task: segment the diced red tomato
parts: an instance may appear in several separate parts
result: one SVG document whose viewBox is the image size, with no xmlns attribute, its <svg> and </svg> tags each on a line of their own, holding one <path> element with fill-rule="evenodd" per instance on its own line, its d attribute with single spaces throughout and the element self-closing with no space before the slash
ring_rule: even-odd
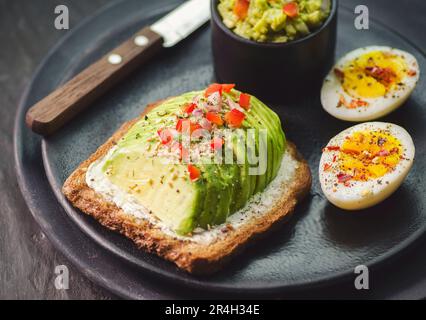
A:
<svg viewBox="0 0 426 320">
<path fill-rule="evenodd" d="M 160 140 L 162 144 L 168 144 L 171 140 L 172 142 L 173 137 L 172 133 L 167 129 L 159 129 L 157 132 L 159 136 Z"/>
<path fill-rule="evenodd" d="M 225 120 L 227 124 L 231 127 L 235 127 L 236 128 L 240 127 L 245 118 L 245 114 L 242 112 L 236 109 L 232 109 L 232 110 L 226 113 L 225 116 Z"/>
<path fill-rule="evenodd" d="M 250 1 L 248 0 L 236 0 L 235 3 L 233 10 L 234 14 L 241 20 L 245 19 L 247 16 L 248 11 L 250 3 Z"/>
<path fill-rule="evenodd" d="M 216 137 L 212 139 L 211 144 L 211 149 L 215 150 L 219 150 L 223 146 L 224 142 L 222 138 Z"/>
<path fill-rule="evenodd" d="M 212 112 L 207 112 L 206 116 L 207 120 L 208 120 L 213 123 L 219 126 L 222 126 L 223 124 L 223 120 L 219 113 Z"/>
<path fill-rule="evenodd" d="M 178 119 L 176 126 L 176 130 L 179 132 L 182 132 L 183 128 L 183 123 L 184 119 Z"/>
<path fill-rule="evenodd" d="M 328 171 L 332 166 L 328 163 L 325 163 L 324 166 L 324 171 Z"/>
<path fill-rule="evenodd" d="M 245 109 L 248 110 L 250 106 L 250 100 L 251 96 L 247 94 L 243 93 L 241 93 L 239 99 L 239 105 Z"/>
<path fill-rule="evenodd" d="M 196 130 L 202 129 L 201 125 L 200 124 L 191 122 L 190 125 L 190 133 L 194 132 Z"/>
<path fill-rule="evenodd" d="M 299 13 L 299 9 L 297 3 L 293 2 L 292 2 L 285 4 L 283 7 L 283 11 L 288 17 L 293 18 L 297 17 Z"/>
<path fill-rule="evenodd" d="M 216 92 L 220 92 L 218 93 L 222 94 L 222 85 L 217 83 L 213 83 L 215 84 L 211 84 L 205 91 L 205 96 L 207 97 Z"/>
<path fill-rule="evenodd" d="M 176 130 L 179 132 L 181 132 L 184 130 L 184 126 L 188 128 L 189 128 L 190 133 L 191 133 L 196 130 L 201 129 L 201 125 L 197 123 L 191 122 L 190 120 L 186 119 L 179 119 L 177 122 L 176 126 Z"/>
<path fill-rule="evenodd" d="M 228 93 L 235 87 L 235 84 L 222 84 L 222 91 Z"/>
<path fill-rule="evenodd" d="M 185 105 L 182 110 L 183 110 L 184 113 L 188 113 L 188 114 L 192 112 L 197 106 L 197 105 L 193 103 L 189 103 Z"/>
<path fill-rule="evenodd" d="M 216 92 L 219 92 L 221 96 L 223 91 L 224 92 L 229 93 L 235 86 L 235 84 L 223 84 L 213 83 L 215 84 L 211 84 L 205 91 L 205 96 L 207 97 Z"/>
<path fill-rule="evenodd" d="M 198 180 L 201 174 L 200 170 L 195 166 L 191 164 L 188 164 L 187 168 L 188 168 L 189 175 L 191 180 L 194 181 Z"/>
</svg>

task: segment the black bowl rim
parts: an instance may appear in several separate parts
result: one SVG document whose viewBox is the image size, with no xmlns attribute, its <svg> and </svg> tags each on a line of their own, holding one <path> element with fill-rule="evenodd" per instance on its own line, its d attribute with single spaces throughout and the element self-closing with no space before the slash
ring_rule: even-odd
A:
<svg viewBox="0 0 426 320">
<path fill-rule="evenodd" d="M 330 13 L 328 17 L 321 27 L 316 30 L 308 35 L 298 39 L 292 41 L 280 43 L 268 42 L 260 42 L 244 38 L 240 36 L 235 33 L 224 24 L 222 19 L 217 9 L 217 4 L 219 0 L 211 0 L 211 21 L 217 25 L 225 34 L 237 41 L 243 43 L 247 45 L 256 46 L 267 48 L 282 48 L 294 46 L 311 39 L 315 37 L 328 27 L 335 17 L 337 16 L 338 0 L 331 0 L 331 8 Z"/>
</svg>

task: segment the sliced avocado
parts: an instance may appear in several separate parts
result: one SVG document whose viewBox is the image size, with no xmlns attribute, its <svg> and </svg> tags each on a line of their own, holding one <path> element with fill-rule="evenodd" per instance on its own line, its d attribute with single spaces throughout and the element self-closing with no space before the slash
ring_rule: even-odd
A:
<svg viewBox="0 0 426 320">
<path fill-rule="evenodd" d="M 206 184 L 202 178 L 192 183 L 195 184 L 196 189 L 196 193 L 192 209 L 192 213 L 188 217 L 184 219 L 179 223 L 179 227 L 175 230 L 179 234 L 185 235 L 189 233 L 193 230 L 198 226 L 199 216 L 200 213 L 203 212 L 204 206 L 204 201 L 206 194 Z M 163 217 L 163 219 L 167 219 L 167 217 Z"/>
<path fill-rule="evenodd" d="M 230 209 L 228 216 L 238 210 L 238 204 L 242 187 L 241 186 L 241 177 L 240 168 L 241 167 L 236 164 L 232 164 L 230 168 L 229 174 L 230 178 L 231 198 Z"/>
<path fill-rule="evenodd" d="M 265 173 L 263 174 L 256 174 L 257 180 L 256 186 L 254 194 L 255 192 L 255 194 L 261 191 L 265 188 L 266 184 L 266 175 Z M 256 130 L 256 134 L 255 138 L 256 142 L 256 156 L 260 155 L 259 154 L 259 131 L 257 127 Z M 254 168 L 258 166 L 257 162 L 256 164 L 255 164 L 251 167 Z"/>
<path fill-rule="evenodd" d="M 236 161 L 239 167 L 240 179 L 240 187 L 238 192 L 235 198 L 235 210 L 241 209 L 245 204 L 251 195 L 251 183 L 252 177 L 248 175 L 248 170 L 247 155 L 245 151 L 246 140 L 245 139 L 245 130 L 238 129 L 233 137 L 233 142 L 232 144 L 235 157 L 235 161 Z M 238 163 L 238 159 L 242 159 L 243 164 Z"/>
<path fill-rule="evenodd" d="M 276 175 L 281 163 L 283 153 L 285 149 L 285 138 L 279 118 L 275 113 L 256 98 L 252 96 L 251 103 L 252 108 L 247 114 L 247 120 L 251 126 L 257 126 L 260 128 L 266 128 L 268 131 L 268 167 L 266 181 L 266 186 Z"/>
<path fill-rule="evenodd" d="M 265 114 L 267 118 L 267 122 L 276 129 L 271 132 L 273 132 L 272 136 L 274 137 L 274 146 L 275 144 L 274 153 L 275 151 L 274 160 L 274 164 L 272 170 L 272 177 L 274 178 L 279 170 L 284 152 L 286 148 L 286 139 L 284 133 L 282 129 L 281 122 L 277 114 L 270 109 L 263 106 L 264 111 L 265 109 Z"/>
<path fill-rule="evenodd" d="M 230 211 L 227 215 L 234 213 L 237 209 L 237 204 L 238 200 L 236 199 L 240 197 L 241 184 L 240 173 L 240 166 L 238 165 L 234 148 L 234 144 L 235 134 L 231 134 L 231 140 L 226 142 L 224 146 L 224 150 L 226 150 L 232 155 L 233 163 L 225 166 L 227 170 L 225 171 L 227 175 L 228 179 L 227 180 L 230 185 L 231 196 Z"/>
<path fill-rule="evenodd" d="M 139 152 L 125 152 L 122 150 L 104 164 L 103 170 L 111 182 L 125 191 L 131 194 L 145 207 L 152 212 L 162 221 L 178 233 L 185 234 L 192 231 L 196 224 L 197 218 L 199 211 L 204 186 L 201 181 L 193 182 L 188 179 L 188 175 L 186 171 L 186 166 L 178 164 L 174 164 L 166 165 L 157 158 L 148 158 Z"/>
<path fill-rule="evenodd" d="M 276 147 L 273 131 L 274 131 L 269 124 L 261 114 L 259 108 L 253 108 L 253 111 L 249 113 L 253 123 L 255 123 L 259 128 L 259 135 L 261 129 L 266 129 L 267 131 L 266 143 L 267 147 L 267 168 L 265 173 L 265 177 L 266 185 L 272 180 L 272 172 L 271 168 L 273 167 L 274 159 L 274 150 Z M 258 152 L 257 156 L 260 157 L 260 152 Z M 259 143 L 259 151 L 260 149 L 260 141 Z"/>
<path fill-rule="evenodd" d="M 274 166 L 275 159 L 276 149 L 279 151 L 278 141 L 276 141 L 276 137 L 275 130 L 266 115 L 264 110 L 260 107 L 254 104 L 253 110 L 250 114 L 254 121 L 258 125 L 260 129 L 267 129 L 267 162 L 266 181 L 266 186 L 274 178 L 272 170 Z"/>
<path fill-rule="evenodd" d="M 253 194 L 262 191 L 275 176 L 279 167 L 285 145 L 285 139 L 278 116 L 253 96 L 251 102 L 252 107 L 247 113 L 241 129 L 244 148 L 234 140 L 230 145 L 236 162 L 238 154 L 244 153 L 244 164 L 198 164 L 203 175 L 196 181 L 190 181 L 186 164 L 164 164 L 156 158 L 151 158 L 146 151 L 159 144 L 155 134 L 159 129 L 175 126 L 176 114 L 186 102 L 192 101 L 192 98 L 201 92 L 194 92 L 168 100 L 148 114 L 145 118 L 136 123 L 118 143 L 118 147 L 106 162 L 104 166 L 104 171 L 115 185 L 135 196 L 137 200 L 168 226 L 180 234 L 187 234 L 191 232 L 198 226 L 205 228 L 225 222 L 229 216 L 244 206 Z M 251 128 L 256 129 L 255 142 L 253 146 L 255 154 L 259 155 L 259 130 L 265 127 L 268 131 L 267 141 L 268 153 L 267 171 L 261 175 L 250 175 L 246 150 L 247 144 L 246 129 Z M 233 89 L 234 102 L 239 93 Z"/>
<path fill-rule="evenodd" d="M 283 154 L 285 150 L 285 145 L 286 141 L 285 138 L 278 115 L 268 108 L 256 98 L 254 96 L 251 103 L 255 106 L 254 110 L 257 112 L 253 113 L 257 116 L 261 116 L 264 124 L 268 126 L 268 134 L 273 141 L 273 154 L 272 156 L 274 160 L 271 169 L 272 176 L 269 182 L 275 177 L 277 173 L 280 166 Z"/>
<path fill-rule="evenodd" d="M 256 146 L 251 145 L 249 146 L 247 142 L 247 135 L 245 135 L 245 140 L 246 146 L 245 144 L 246 150 L 246 160 L 247 174 L 249 178 L 250 183 L 249 196 L 251 196 L 255 193 L 257 181 L 257 177 L 258 176 L 249 174 L 249 171 L 250 165 L 248 161 L 248 153 L 251 152 L 256 152 Z M 254 149 L 250 151 L 249 149 Z"/>
<path fill-rule="evenodd" d="M 230 206 L 231 208 L 232 195 L 233 191 L 232 190 L 233 169 L 234 165 L 232 164 L 217 165 L 218 172 L 218 176 L 220 181 L 219 187 L 219 191 L 218 196 L 219 198 L 216 215 L 213 222 L 215 225 L 220 224 L 226 221 L 226 219 L 231 213 Z"/>
<path fill-rule="evenodd" d="M 257 181 L 257 177 L 258 176 L 249 174 L 249 170 L 250 166 L 248 159 L 248 156 L 249 152 L 257 152 L 257 148 L 255 143 L 254 147 L 251 143 L 250 146 L 247 142 L 247 133 L 245 130 L 244 135 L 244 150 L 241 151 L 245 152 L 245 154 L 246 172 L 247 172 L 249 192 L 249 198 L 255 193 Z M 251 123 L 249 119 L 249 117 L 247 117 L 244 121 L 244 123 L 248 126 L 246 127 L 251 127 Z"/>
<path fill-rule="evenodd" d="M 203 174 L 206 187 L 203 209 L 200 214 L 199 219 L 199 226 L 205 229 L 208 229 L 208 227 L 213 225 L 213 222 L 216 215 L 219 200 L 218 202 L 219 187 L 220 181 L 218 181 L 217 172 L 217 167 L 213 164 L 208 164 L 203 166 Z"/>
<path fill-rule="evenodd" d="M 255 120 L 253 116 L 249 115 L 248 115 L 245 120 L 245 121 L 250 128 L 255 130 L 254 135 L 255 144 L 255 148 L 250 152 L 254 152 L 254 156 L 258 156 L 259 154 L 259 130 L 258 125 Z M 265 174 L 257 175 L 250 175 L 256 178 L 256 184 L 253 193 L 254 194 L 261 191 L 265 188 L 266 184 L 266 172 Z M 248 150 L 251 146 L 251 142 L 253 138 L 253 133 L 249 133 L 251 134 L 247 134 L 247 139 L 246 137 L 247 144 L 247 148 Z M 257 165 L 257 164 L 253 165 L 252 166 L 249 162 L 249 168 L 251 165 L 254 169 Z M 249 143 L 250 141 L 250 145 L 249 147 Z"/>
</svg>

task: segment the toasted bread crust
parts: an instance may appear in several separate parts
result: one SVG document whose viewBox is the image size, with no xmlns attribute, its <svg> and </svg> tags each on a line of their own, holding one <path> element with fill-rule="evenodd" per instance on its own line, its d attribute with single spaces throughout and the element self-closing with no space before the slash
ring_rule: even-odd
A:
<svg viewBox="0 0 426 320">
<path fill-rule="evenodd" d="M 219 270 L 231 257 L 240 252 L 250 242 L 290 216 L 296 204 L 309 192 L 311 185 L 311 175 L 310 170 L 306 162 L 297 151 L 292 143 L 287 144 L 292 156 L 300 163 L 292 181 L 273 209 L 260 217 L 253 218 L 239 228 L 228 230 L 226 236 L 209 245 L 201 244 L 174 238 L 166 234 L 145 220 L 132 218 L 113 203 L 106 200 L 86 184 L 86 172 L 91 163 L 103 157 L 129 129 L 136 121 L 165 100 L 148 105 L 140 117 L 123 124 L 106 143 L 101 146 L 68 177 L 63 186 L 63 193 L 75 207 L 98 220 L 103 225 L 112 230 L 118 231 L 132 240 L 140 248 L 173 262 L 180 268 L 194 274 L 208 274 Z"/>
</svg>

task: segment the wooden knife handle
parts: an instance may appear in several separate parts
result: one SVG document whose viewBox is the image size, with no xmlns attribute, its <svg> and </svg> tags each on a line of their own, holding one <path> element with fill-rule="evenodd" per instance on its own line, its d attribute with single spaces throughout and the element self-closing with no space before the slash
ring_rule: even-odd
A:
<svg viewBox="0 0 426 320">
<path fill-rule="evenodd" d="M 42 135 L 48 135 L 53 133 L 90 104 L 137 67 L 146 61 L 162 48 L 163 41 L 162 37 L 153 31 L 149 27 L 145 27 L 128 40 L 88 67 L 65 84 L 54 91 L 30 108 L 26 115 L 26 123 L 29 128 L 35 132 Z"/>
</svg>

